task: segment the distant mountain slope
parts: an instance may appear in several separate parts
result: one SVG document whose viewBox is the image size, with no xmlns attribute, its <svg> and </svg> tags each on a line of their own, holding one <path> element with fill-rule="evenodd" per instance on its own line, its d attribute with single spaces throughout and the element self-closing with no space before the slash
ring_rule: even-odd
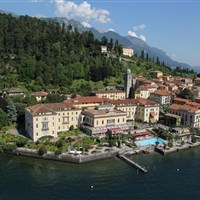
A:
<svg viewBox="0 0 200 200">
<path fill-rule="evenodd" d="M 52 20 L 61 24 L 63 23 L 67 26 L 72 25 L 72 27 L 76 28 L 81 32 L 87 31 L 91 31 L 94 34 L 95 38 L 100 40 L 104 36 L 108 38 L 108 39 L 113 38 L 113 40 L 117 40 L 123 45 L 127 47 L 131 47 L 134 48 L 135 53 L 139 55 L 140 55 L 142 50 L 144 50 L 146 54 L 147 52 L 149 56 L 150 57 L 155 59 L 158 57 L 161 62 L 164 61 L 166 65 L 167 65 L 173 68 L 174 67 L 179 66 L 187 68 L 192 68 L 195 70 L 200 71 L 199 69 L 200 67 L 191 67 L 189 64 L 183 63 L 178 62 L 170 58 L 164 51 L 154 47 L 149 46 L 149 45 L 140 39 L 135 37 L 127 36 L 122 36 L 116 32 L 110 31 L 102 33 L 100 32 L 96 29 L 92 27 L 90 28 L 84 26 L 78 21 L 64 17 L 56 17 L 54 18 L 42 18 L 40 19 L 47 20 Z M 16 14 L 5 11 L 0 10 L 0 13 L 10 14 L 16 17 L 18 16 Z"/>
<path fill-rule="evenodd" d="M 161 62 L 164 61 L 166 65 L 168 65 L 172 67 L 180 66 L 188 68 L 191 68 L 191 66 L 185 63 L 182 63 L 175 61 L 168 56 L 164 51 L 154 47 L 149 46 L 149 45 L 140 39 L 135 37 L 127 36 L 122 36 L 116 32 L 110 31 L 102 33 L 97 30 L 94 28 L 90 28 L 84 27 L 81 23 L 77 21 L 72 19 L 70 20 L 66 18 L 62 18 L 56 17 L 58 18 L 52 18 L 56 21 L 60 23 L 65 23 L 66 25 L 67 26 L 71 24 L 74 28 L 77 28 L 80 32 L 87 31 L 92 31 L 95 37 L 96 38 L 100 40 L 103 36 L 107 37 L 108 39 L 113 38 L 114 40 L 118 40 L 121 44 L 127 47 L 131 47 L 134 48 L 136 54 L 140 55 L 142 50 L 144 50 L 146 54 L 147 52 L 149 56 L 150 57 L 155 59 L 158 57 Z"/>
</svg>

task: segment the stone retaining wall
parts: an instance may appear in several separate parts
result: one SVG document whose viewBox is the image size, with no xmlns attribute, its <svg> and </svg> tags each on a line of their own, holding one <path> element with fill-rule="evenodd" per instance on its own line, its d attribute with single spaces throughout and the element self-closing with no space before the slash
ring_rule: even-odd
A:
<svg viewBox="0 0 200 200">
<path fill-rule="evenodd" d="M 6 152 L 9 154 L 21 156 L 23 156 L 37 158 L 49 160 L 53 160 L 57 161 L 73 163 L 84 163 L 89 162 L 106 159 L 115 157 L 117 155 L 117 151 L 106 152 L 102 153 L 98 153 L 90 155 L 73 155 L 67 154 L 55 155 L 54 153 L 50 152 L 41 156 L 39 155 L 37 150 L 33 150 L 22 148 L 17 148 L 15 151 L 11 152 Z"/>
</svg>

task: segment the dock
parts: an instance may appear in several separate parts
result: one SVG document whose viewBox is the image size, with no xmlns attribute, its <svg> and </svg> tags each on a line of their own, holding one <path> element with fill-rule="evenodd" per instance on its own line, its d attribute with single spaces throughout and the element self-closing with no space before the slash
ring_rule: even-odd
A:
<svg viewBox="0 0 200 200">
<path fill-rule="evenodd" d="M 118 157 L 126 162 L 131 165 L 135 167 L 135 168 L 140 170 L 141 172 L 146 173 L 147 173 L 147 170 L 141 166 L 137 163 L 132 160 L 131 160 L 125 156 L 124 155 L 120 155 L 119 153 Z"/>
</svg>

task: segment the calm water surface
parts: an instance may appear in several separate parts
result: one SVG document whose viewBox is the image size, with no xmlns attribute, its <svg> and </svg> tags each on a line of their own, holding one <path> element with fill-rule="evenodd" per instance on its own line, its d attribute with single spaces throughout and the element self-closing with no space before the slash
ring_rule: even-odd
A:
<svg viewBox="0 0 200 200">
<path fill-rule="evenodd" d="M 0 156 L 0 200 L 80 200 L 96 200 L 94 199 L 107 200 L 156 200 L 200 200 L 200 148 L 189 150 L 164 156 L 158 154 L 146 155 L 140 155 L 132 156 L 131 158 L 149 168 L 149 174 L 138 174 L 135 169 L 117 158 L 114 159 L 79 165 L 34 159 L 28 158 L 8 156 Z M 90 185 L 94 185 L 92 190 Z"/>
</svg>

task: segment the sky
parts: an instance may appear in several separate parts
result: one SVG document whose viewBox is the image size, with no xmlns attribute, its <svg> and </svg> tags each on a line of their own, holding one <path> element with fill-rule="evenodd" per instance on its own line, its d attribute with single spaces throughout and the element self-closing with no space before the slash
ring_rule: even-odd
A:
<svg viewBox="0 0 200 200">
<path fill-rule="evenodd" d="M 102 32 L 110 30 L 115 31 L 123 36 L 130 35 L 141 39 L 151 46 L 156 47 L 163 50 L 174 60 L 187 63 L 193 66 L 200 66 L 200 0 L 138 0 L 90 0 L 86 1 L 48 0 L 0 0 L 0 10 L 9 11 L 21 15 L 27 15 L 41 17 L 66 17 L 78 20 L 85 26 L 89 27 L 91 26 Z"/>
</svg>

